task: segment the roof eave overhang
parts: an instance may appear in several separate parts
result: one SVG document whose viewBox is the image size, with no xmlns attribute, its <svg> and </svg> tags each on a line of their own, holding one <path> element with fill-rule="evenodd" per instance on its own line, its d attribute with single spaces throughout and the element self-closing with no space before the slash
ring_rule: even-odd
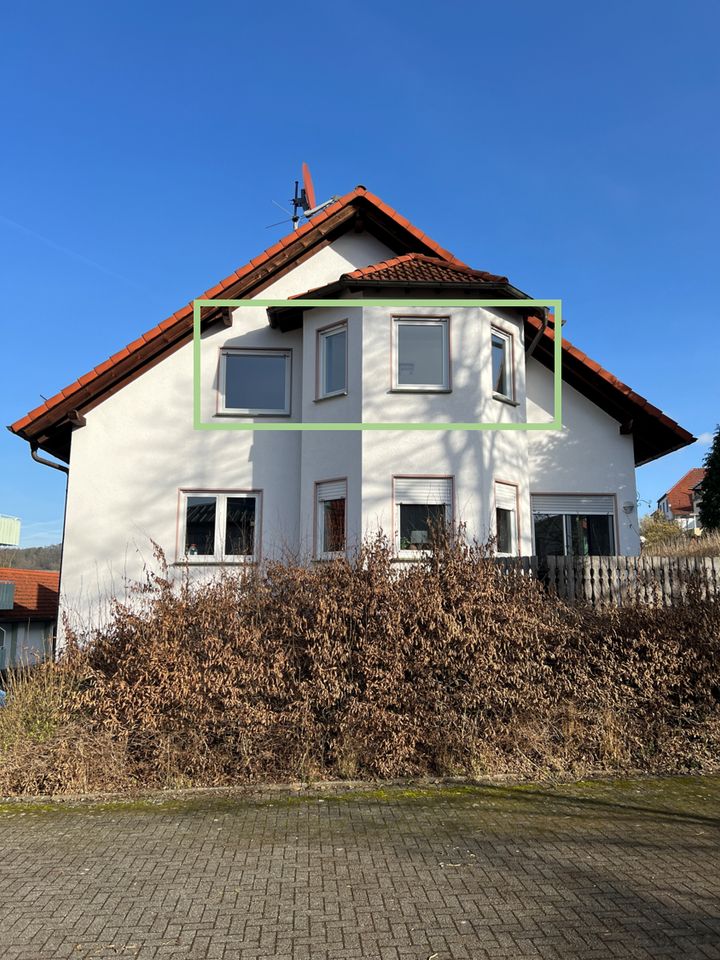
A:
<svg viewBox="0 0 720 960">
<path fill-rule="evenodd" d="M 271 327 L 284 332 L 300 328 L 303 321 L 303 301 L 325 299 L 405 299 L 411 302 L 413 298 L 423 299 L 472 300 L 524 300 L 531 299 L 528 295 L 509 283 L 479 283 L 411 281 L 403 280 L 374 280 L 364 279 L 342 279 L 318 289 L 309 291 L 293 299 L 299 306 L 270 307 L 267 312 Z M 516 309 L 523 315 L 543 316 L 543 308 L 524 307 L 519 303 Z M 382 298 L 378 295 L 381 290 L 385 294 Z"/>
</svg>

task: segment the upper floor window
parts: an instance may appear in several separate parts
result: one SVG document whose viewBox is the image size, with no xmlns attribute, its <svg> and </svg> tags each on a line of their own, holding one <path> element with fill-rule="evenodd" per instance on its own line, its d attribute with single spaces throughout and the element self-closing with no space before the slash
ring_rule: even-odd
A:
<svg viewBox="0 0 720 960">
<path fill-rule="evenodd" d="M 290 412 L 291 355 L 289 350 L 224 348 L 221 352 L 220 379 L 220 408 L 218 412 L 243 416 L 266 415 L 287 416 Z"/>
<path fill-rule="evenodd" d="M 449 339 L 448 318 L 395 318 L 393 325 L 393 388 L 397 390 L 424 391 L 448 391 L 450 383 Z"/>
<path fill-rule="evenodd" d="M 512 336 L 493 328 L 491 336 L 492 354 L 492 386 L 494 395 L 505 399 L 514 400 L 514 390 L 512 361 Z"/>
<path fill-rule="evenodd" d="M 236 562 L 257 559 L 259 547 L 258 540 L 260 494 L 256 492 L 234 492 L 222 493 L 184 492 L 182 506 L 181 555 L 185 560 L 199 562 Z"/>
<path fill-rule="evenodd" d="M 396 549 L 400 555 L 409 555 L 413 552 L 427 549 L 431 546 L 433 537 L 445 529 L 452 521 L 452 503 L 453 481 L 452 477 L 395 477 L 394 482 Z"/>
<path fill-rule="evenodd" d="M 319 370 L 317 395 L 319 399 L 345 394 L 347 390 L 347 323 L 318 331 L 318 354 Z"/>
<path fill-rule="evenodd" d="M 316 555 L 320 558 L 329 558 L 344 553 L 346 546 L 346 515 L 347 481 L 343 479 L 323 482 L 316 484 Z"/>
</svg>

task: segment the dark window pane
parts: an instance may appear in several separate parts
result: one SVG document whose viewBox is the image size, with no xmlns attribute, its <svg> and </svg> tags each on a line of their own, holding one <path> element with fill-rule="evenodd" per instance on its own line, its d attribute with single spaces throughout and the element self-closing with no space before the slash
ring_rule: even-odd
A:
<svg viewBox="0 0 720 960">
<path fill-rule="evenodd" d="M 256 510 L 256 501 L 254 497 L 228 497 L 225 542 L 225 556 L 250 556 L 254 555 Z"/>
<path fill-rule="evenodd" d="M 514 552 L 513 537 L 513 520 L 512 511 L 504 508 L 496 508 L 496 529 L 497 533 L 496 546 L 497 553 L 510 554 Z"/>
<path fill-rule="evenodd" d="M 612 518 L 606 515 L 573 515 L 568 517 L 570 529 L 570 548 L 572 553 L 577 556 L 614 555 L 614 543 Z"/>
<path fill-rule="evenodd" d="M 328 394 L 346 390 L 346 359 L 347 331 L 343 330 L 324 336 L 324 350 L 323 393 Z"/>
<path fill-rule="evenodd" d="M 225 358 L 225 406 L 230 409 L 251 410 L 264 410 L 284 412 L 286 407 L 286 376 L 287 358 L 281 354 L 274 355 L 228 354 Z"/>
<path fill-rule="evenodd" d="M 323 532 L 322 553 L 342 552 L 345 548 L 345 510 L 346 502 L 344 498 L 322 501 L 323 519 Z"/>
<path fill-rule="evenodd" d="M 216 497 L 191 496 L 187 498 L 186 513 L 185 555 L 190 556 L 213 556 L 215 547 Z"/>
<path fill-rule="evenodd" d="M 563 515 L 534 514 L 535 550 L 539 557 L 547 556 L 556 556 L 565 554 Z"/>
<path fill-rule="evenodd" d="M 399 385 L 424 385 L 445 386 L 444 326 L 437 324 L 400 324 L 398 326 L 398 369 L 397 380 Z"/>
<path fill-rule="evenodd" d="M 439 532 L 446 522 L 446 504 L 412 505 L 400 504 L 400 550 L 417 550 L 426 549 L 431 543 L 434 533 Z"/>
<path fill-rule="evenodd" d="M 506 355 L 507 343 L 503 338 L 493 335 L 492 342 L 493 392 L 509 397 L 509 387 L 507 373 Z"/>
</svg>

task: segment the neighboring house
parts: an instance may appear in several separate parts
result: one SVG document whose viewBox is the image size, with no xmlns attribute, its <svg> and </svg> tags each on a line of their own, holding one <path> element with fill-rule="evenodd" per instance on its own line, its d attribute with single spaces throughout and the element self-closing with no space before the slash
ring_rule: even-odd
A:
<svg viewBox="0 0 720 960">
<path fill-rule="evenodd" d="M 32 665 L 51 655 L 58 614 L 59 573 L 55 571 L 29 570 L 14 568 L 0 568 L 0 672 L 11 667 Z"/>
<path fill-rule="evenodd" d="M 563 430 L 444 430 L 449 422 L 544 423 L 553 419 L 553 317 L 536 308 L 486 309 L 463 306 L 416 306 L 423 299 L 528 299 L 504 277 L 469 268 L 363 187 L 358 187 L 202 295 L 214 299 L 297 299 L 299 307 L 214 308 L 203 311 L 199 391 L 202 420 L 217 427 L 260 422 L 278 425 L 275 431 L 193 429 L 192 304 L 186 306 L 10 427 L 13 432 L 69 465 L 62 585 L 63 608 L 85 617 L 108 597 L 123 593 L 126 577 L 139 578 L 153 541 L 161 546 L 172 570 L 199 576 L 268 557 L 311 556 L 318 560 L 339 555 L 379 528 L 392 537 L 398 558 L 410 559 L 425 547 L 433 521 L 465 521 L 468 533 L 482 541 L 494 536 L 499 554 L 638 554 L 635 467 L 693 442 L 690 434 L 568 342 L 563 340 Z M 423 422 L 437 425 L 431 430 L 292 430 L 297 423 Z M 306 295 L 315 300 L 369 299 L 367 306 L 302 307 Z M 401 298 L 408 306 L 381 307 L 372 300 Z"/>
<path fill-rule="evenodd" d="M 701 468 L 692 468 L 671 488 L 658 501 L 658 509 L 669 519 L 676 521 L 679 526 L 687 532 L 697 535 L 701 533 L 698 517 L 701 495 L 698 489 L 705 475 L 705 470 Z"/>
</svg>

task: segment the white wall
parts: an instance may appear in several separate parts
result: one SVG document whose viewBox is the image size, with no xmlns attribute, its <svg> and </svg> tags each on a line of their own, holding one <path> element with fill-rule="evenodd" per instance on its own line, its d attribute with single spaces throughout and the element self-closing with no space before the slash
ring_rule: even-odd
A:
<svg viewBox="0 0 720 960">
<path fill-rule="evenodd" d="M 219 324 L 202 336 L 202 420 L 218 423 L 216 396 L 219 350 L 224 344 L 291 347 L 294 359 L 291 421 L 326 422 L 437 422 L 439 429 L 404 431 L 195 431 L 192 424 L 192 344 L 183 347 L 86 413 L 86 425 L 73 431 L 61 589 L 63 610 L 86 621 L 105 617 L 111 596 L 126 596 L 128 582 L 141 578 L 145 564 L 152 564 L 152 540 L 160 546 L 171 565 L 179 559 L 179 490 L 263 490 L 262 556 L 289 554 L 304 557 L 312 550 L 315 482 L 342 477 L 348 478 L 348 530 L 351 545 L 379 526 L 392 535 L 392 475 L 452 475 L 455 479 L 455 518 L 467 522 L 469 533 L 484 542 L 494 531 L 494 481 L 514 482 L 519 488 L 521 553 L 531 553 L 530 492 L 614 493 L 619 503 L 636 500 L 631 438 L 620 436 L 617 423 L 566 386 L 563 434 L 516 431 L 447 431 L 441 425 L 450 422 L 523 422 L 552 416 L 552 375 L 533 360 L 527 373 L 527 405 L 521 323 L 497 312 L 472 308 L 442 310 L 451 316 L 452 394 L 421 395 L 391 392 L 390 342 L 393 311 L 386 307 L 308 310 L 305 330 L 284 334 L 269 328 L 264 308 L 235 308 L 231 329 Z M 264 299 L 284 298 L 338 279 L 341 273 L 390 257 L 393 252 L 370 236 L 351 234 L 322 250 L 258 294 Z M 350 351 L 348 396 L 315 401 L 316 329 L 336 319 L 347 319 Z M 490 325 L 498 325 L 516 337 L 517 407 L 492 399 Z M 620 552 L 633 553 L 638 549 L 637 534 L 620 510 Z M 192 577 L 212 576 L 217 567 L 192 567 Z M 439 313 L 409 307 L 401 315 Z"/>
<path fill-rule="evenodd" d="M 530 487 L 531 493 L 563 493 L 612 494 L 616 502 L 616 523 L 618 553 L 622 555 L 638 555 L 640 549 L 632 436 L 620 434 L 618 423 L 572 387 L 563 383 L 562 432 L 532 432 L 528 434 Z M 540 422 L 553 418 L 553 374 L 543 365 L 531 357 L 527 365 L 528 415 L 529 421 Z M 633 512 L 627 515 L 622 508 L 625 503 L 633 504 Z"/>
<path fill-rule="evenodd" d="M 192 391 L 193 351 L 188 343 L 86 413 L 86 426 L 73 430 L 61 586 L 61 608 L 78 621 L 95 622 L 107 616 L 111 597 L 128 597 L 129 584 L 142 576 L 145 565 L 154 566 L 152 540 L 159 545 L 171 565 L 179 556 L 179 489 L 263 490 L 262 549 L 265 556 L 301 550 L 301 436 L 300 432 L 200 431 L 193 430 Z M 283 298 L 337 279 L 340 274 L 388 257 L 393 253 L 372 236 L 352 234 L 339 239 L 260 292 L 261 299 Z M 217 422 L 215 396 L 219 349 L 224 343 L 291 346 L 299 362 L 303 354 L 301 333 L 282 334 L 269 328 L 264 308 L 236 308 L 231 329 L 219 324 L 202 337 L 202 421 Z M 295 365 L 293 419 L 299 419 L 303 404 L 302 364 Z M 324 464 L 316 452 L 315 461 L 320 480 L 338 469 L 336 445 Z M 217 568 L 193 567 L 193 577 L 213 575 Z M 358 471 L 360 441 L 350 466 Z"/>
</svg>

